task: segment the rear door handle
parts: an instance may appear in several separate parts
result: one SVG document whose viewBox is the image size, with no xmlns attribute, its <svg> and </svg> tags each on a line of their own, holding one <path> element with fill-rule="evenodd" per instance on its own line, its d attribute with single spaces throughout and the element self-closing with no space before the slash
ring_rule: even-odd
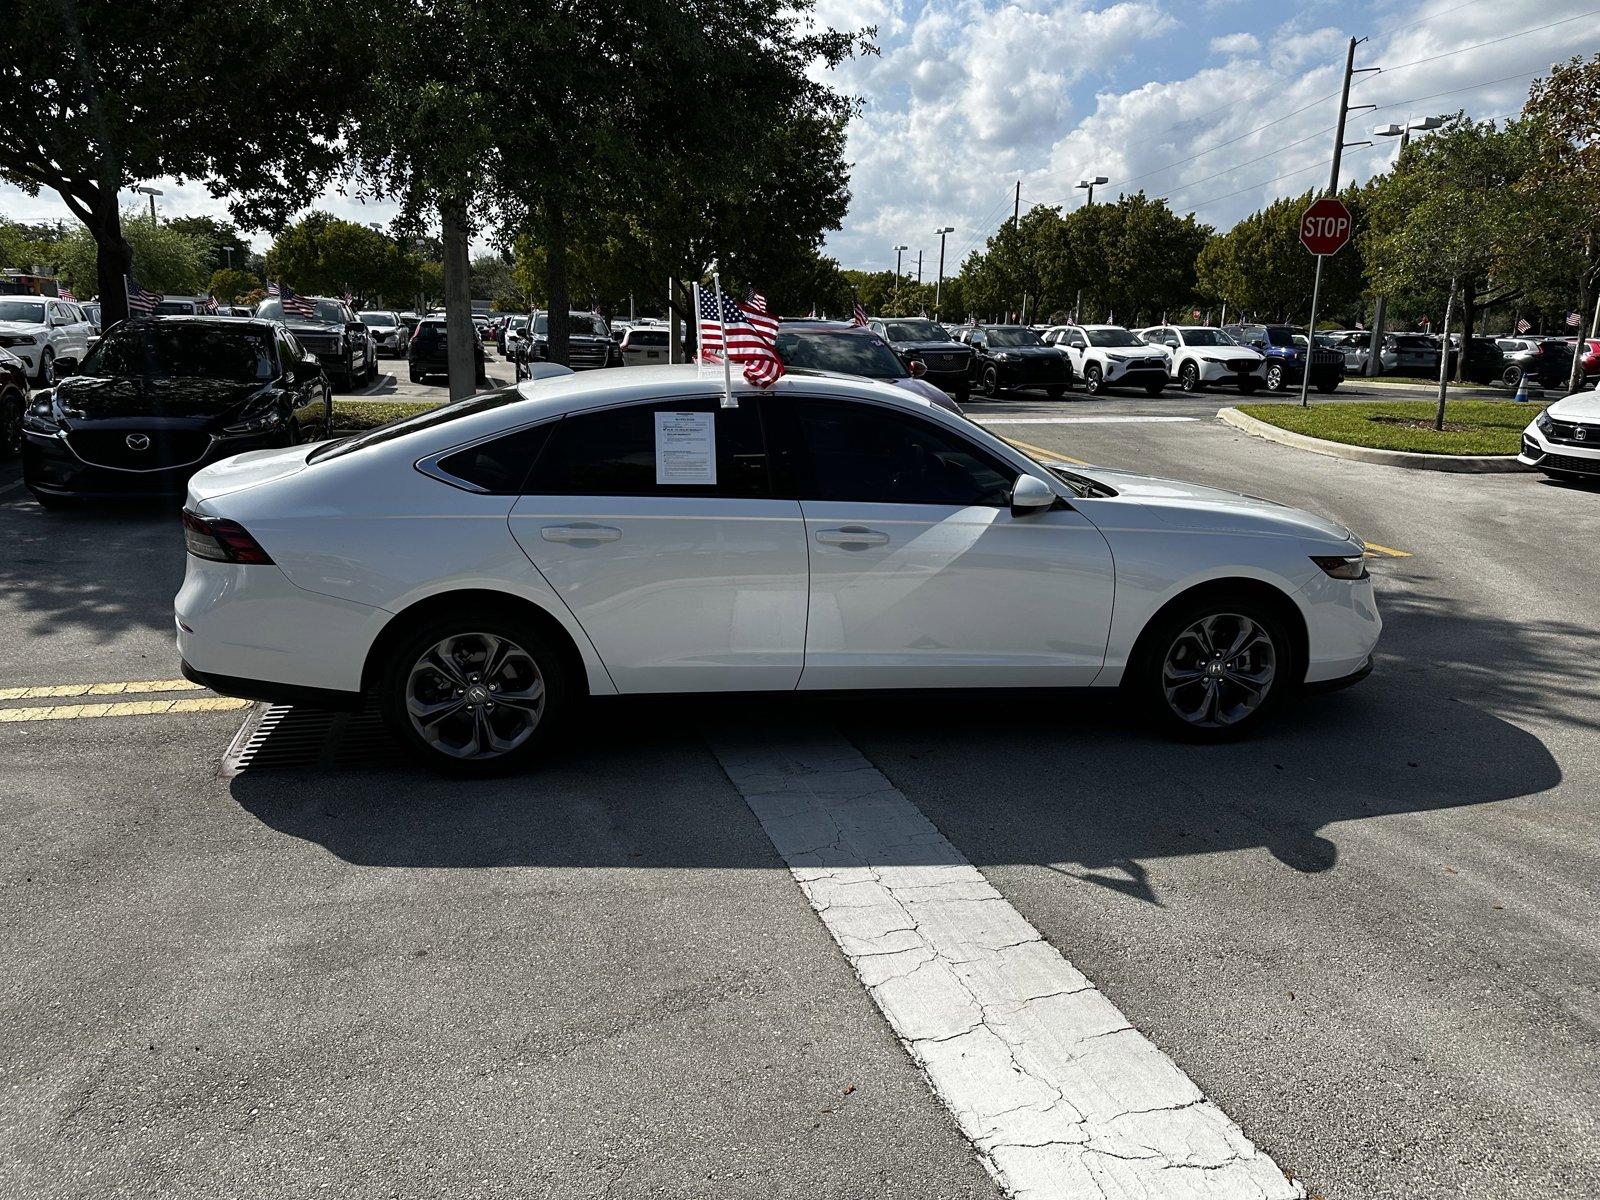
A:
<svg viewBox="0 0 1600 1200">
<path fill-rule="evenodd" d="M 541 528 L 541 537 L 548 542 L 572 544 L 593 544 L 616 541 L 622 538 L 622 531 L 614 527 L 581 523 L 571 525 L 545 526 Z"/>
<path fill-rule="evenodd" d="M 825 545 L 839 546 L 849 549 L 861 549 L 889 544 L 890 539 L 889 534 L 859 526 L 847 526 L 837 528 L 819 530 L 815 536 L 818 542 Z"/>
</svg>

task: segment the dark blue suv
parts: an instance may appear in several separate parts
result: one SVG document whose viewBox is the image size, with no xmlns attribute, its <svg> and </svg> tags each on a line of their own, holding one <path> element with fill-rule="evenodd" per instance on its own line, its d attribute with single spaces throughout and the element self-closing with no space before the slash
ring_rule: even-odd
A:
<svg viewBox="0 0 1600 1200">
<path fill-rule="evenodd" d="M 1305 332 L 1289 325 L 1232 324 L 1224 327 L 1226 332 L 1239 343 L 1256 349 L 1265 356 L 1264 380 L 1267 391 L 1281 392 L 1300 383 L 1309 361 L 1310 382 L 1319 392 L 1332 393 L 1344 379 L 1344 356 L 1339 350 L 1321 347 L 1309 348 Z"/>
</svg>

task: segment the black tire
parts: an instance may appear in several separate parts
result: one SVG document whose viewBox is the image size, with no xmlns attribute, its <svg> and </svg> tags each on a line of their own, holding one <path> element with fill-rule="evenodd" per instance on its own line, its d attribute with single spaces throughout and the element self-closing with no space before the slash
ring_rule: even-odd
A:
<svg viewBox="0 0 1600 1200">
<path fill-rule="evenodd" d="M 24 395 L 13 393 L 0 398 L 0 460 L 12 458 L 20 453 L 22 444 L 22 426 L 24 410 L 26 401 Z"/>
<path fill-rule="evenodd" d="M 1511 365 L 1506 367 L 1501 377 L 1502 382 L 1509 388 L 1514 389 L 1518 387 L 1521 381 L 1523 373 L 1521 368 L 1515 365 Z"/>
<path fill-rule="evenodd" d="M 963 388 L 953 394 L 953 397 L 958 404 L 964 405 L 970 402 L 971 396 L 971 388 Z"/>
<path fill-rule="evenodd" d="M 1193 361 L 1187 361 L 1179 369 L 1179 384 L 1182 391 L 1192 393 L 1203 391 L 1206 383 L 1201 379 L 1198 367 Z"/>
<path fill-rule="evenodd" d="M 1316 390 L 1321 393 L 1328 394 L 1334 393 L 1338 386 L 1338 381 L 1320 381 L 1315 384 Z"/>
<path fill-rule="evenodd" d="M 36 382 L 42 387 L 50 387 L 54 385 L 56 379 L 55 356 L 53 348 L 46 346 L 41 354 L 40 363 L 36 377 Z"/>
<path fill-rule="evenodd" d="M 1279 608 L 1255 595 L 1214 593 L 1177 605 L 1160 615 L 1141 637 L 1124 686 L 1135 706 L 1161 731 L 1180 740 L 1205 743 L 1230 741 L 1248 735 L 1273 715 L 1298 688 L 1304 673 L 1298 650 Z M 1268 642 L 1268 658 L 1264 660 L 1253 636 L 1238 659 L 1220 660 L 1191 636 L 1192 629 L 1210 621 L 1216 636 L 1213 647 L 1230 644 L 1243 630 L 1240 620 L 1249 621 Z M 1168 702 L 1166 671 L 1170 660 L 1185 674 L 1199 664 L 1196 680 L 1174 684 L 1177 700 Z M 1254 703 L 1245 704 L 1250 688 L 1235 681 L 1243 675 L 1261 676 L 1264 662 L 1269 664 L 1265 689 Z M 1207 706 L 1229 718 L 1208 724 L 1184 717 L 1179 707 L 1206 711 Z M 1246 668 L 1233 673 L 1215 663 L 1244 663 Z M 1205 694 L 1214 678 L 1218 701 L 1206 701 Z"/>
<path fill-rule="evenodd" d="M 1246 395 L 1251 395 L 1257 392 L 1261 386 L 1261 381 L 1252 377 L 1240 379 L 1238 385 L 1241 394 Z"/>
<path fill-rule="evenodd" d="M 1066 391 L 1066 385 L 1048 385 L 1045 390 L 1047 395 L 1050 399 L 1060 399 Z"/>
<path fill-rule="evenodd" d="M 524 769 L 539 757 L 571 710 L 576 694 L 562 653 L 537 627 L 513 611 L 492 608 L 438 617 L 422 623 L 393 645 L 378 685 L 378 698 L 385 720 L 398 738 L 423 765 L 445 774 L 475 777 L 501 775 Z M 534 668 L 533 678 L 542 682 L 541 707 L 530 732 L 507 751 L 485 755 L 454 755 L 423 736 L 406 705 L 414 687 L 420 704 L 431 694 L 439 695 L 438 703 L 450 703 L 460 696 L 458 707 L 437 722 L 437 741 L 453 742 L 459 750 L 481 745 L 475 722 L 504 722 L 526 712 L 528 706 L 499 703 L 499 716 L 488 716 L 498 692 L 491 693 L 491 681 L 470 670 L 476 651 L 487 648 L 480 635 L 501 639 L 520 651 Z M 456 638 L 467 653 L 454 655 L 449 665 L 459 670 L 468 686 L 465 692 L 451 686 L 443 672 L 422 666 L 425 654 Z M 475 691 L 483 708 L 469 714 L 462 708 Z M 511 736 L 504 724 L 493 728 L 492 736 Z"/>
<path fill-rule="evenodd" d="M 1103 371 L 1099 364 L 1091 362 L 1085 366 L 1083 378 L 1085 392 L 1093 395 L 1099 395 L 1104 389 Z"/>
<path fill-rule="evenodd" d="M 420 384 L 425 382 L 426 377 L 424 373 L 414 366 L 410 366 L 408 370 L 409 381 L 414 384 Z"/>
<path fill-rule="evenodd" d="M 993 398 L 998 396 L 1000 389 L 997 367 L 990 365 L 983 368 L 981 376 L 979 390 L 986 396 Z"/>
<path fill-rule="evenodd" d="M 1165 386 L 1165 381 L 1161 382 L 1154 382 L 1146 384 L 1144 389 L 1147 395 L 1153 398 L 1161 395 Z"/>
<path fill-rule="evenodd" d="M 1265 378 L 1265 385 L 1268 392 L 1281 393 L 1287 389 L 1287 374 L 1280 363 L 1271 363 L 1266 367 Z"/>
</svg>

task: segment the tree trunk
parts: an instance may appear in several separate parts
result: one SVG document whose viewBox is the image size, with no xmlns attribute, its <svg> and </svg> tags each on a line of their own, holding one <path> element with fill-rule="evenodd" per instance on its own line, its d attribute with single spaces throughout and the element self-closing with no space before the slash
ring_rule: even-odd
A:
<svg viewBox="0 0 1600 1200">
<path fill-rule="evenodd" d="M 1463 282 L 1463 306 L 1462 313 L 1463 325 L 1461 350 L 1458 355 L 1454 379 L 1458 384 L 1468 382 L 1466 375 L 1468 352 L 1468 347 L 1474 332 L 1474 323 L 1476 291 L 1474 280 L 1469 278 Z M 1448 345 L 1448 329 L 1445 341 Z"/>
<path fill-rule="evenodd" d="M 452 401 L 472 396 L 476 391 L 476 335 L 472 320 L 467 220 L 463 203 L 455 199 L 442 199 L 440 203 L 446 317 L 449 390 Z"/>
<path fill-rule="evenodd" d="M 1579 323 L 1574 331 L 1577 336 L 1573 349 L 1573 359 L 1569 373 L 1567 392 L 1571 394 L 1579 390 L 1583 382 L 1582 359 L 1586 347 L 1584 339 L 1583 318 L 1589 311 L 1591 301 L 1593 297 L 1593 282 L 1595 278 L 1596 268 L 1592 258 L 1580 280 L 1580 300 L 1578 308 Z M 1594 248 L 1591 241 L 1587 248 L 1592 252 Z"/>
<path fill-rule="evenodd" d="M 570 284 L 568 272 L 567 233 L 563 206 L 559 200 L 548 198 L 544 202 L 547 260 L 548 331 L 547 349 L 549 361 L 570 366 Z"/>
<path fill-rule="evenodd" d="M 1434 428 L 1438 431 L 1443 431 L 1444 425 L 1448 381 L 1449 347 L 1448 335 L 1457 283 L 1456 278 L 1452 277 L 1444 316 L 1440 366 L 1439 371 L 1436 417 Z"/>
<path fill-rule="evenodd" d="M 132 271 L 131 248 L 124 237 L 114 193 L 106 203 L 95 208 L 93 214 L 95 221 L 88 227 L 97 247 L 97 283 L 102 312 L 102 330 L 128 317 L 125 279 Z"/>
</svg>

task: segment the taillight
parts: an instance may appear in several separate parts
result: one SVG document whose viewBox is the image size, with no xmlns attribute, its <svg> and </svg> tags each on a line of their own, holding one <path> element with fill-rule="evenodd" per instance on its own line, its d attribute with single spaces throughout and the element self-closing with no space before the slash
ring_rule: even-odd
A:
<svg viewBox="0 0 1600 1200">
<path fill-rule="evenodd" d="M 204 517 L 185 509 L 182 514 L 186 548 L 188 553 L 207 560 L 245 565 L 271 565 L 274 561 L 245 528 L 234 521 L 218 518 Z"/>
</svg>

